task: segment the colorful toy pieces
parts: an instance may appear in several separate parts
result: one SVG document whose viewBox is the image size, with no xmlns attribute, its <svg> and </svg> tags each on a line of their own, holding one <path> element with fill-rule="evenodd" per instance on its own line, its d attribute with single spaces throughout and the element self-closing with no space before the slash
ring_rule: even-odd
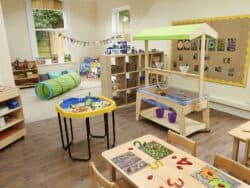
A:
<svg viewBox="0 0 250 188">
<path fill-rule="evenodd" d="M 167 90 L 165 89 L 157 88 L 155 91 L 155 93 L 162 96 L 166 96 L 167 94 Z"/>
<path fill-rule="evenodd" d="M 214 168 L 209 166 L 206 166 L 201 169 L 193 174 L 192 175 L 192 176 L 203 184 L 208 187 L 215 188 L 237 188 L 241 185 L 239 184 L 241 183 L 237 182 L 230 177 L 218 171 Z"/>
<path fill-rule="evenodd" d="M 130 175 L 146 167 L 147 165 L 148 164 L 141 159 L 142 158 L 137 157 L 134 153 L 130 152 L 126 152 L 126 153 L 120 155 L 112 159 L 113 162 L 118 166 L 126 173 L 129 175 Z"/>
<path fill-rule="evenodd" d="M 158 143 L 154 141 L 142 143 L 139 141 L 135 141 L 134 144 L 135 146 L 139 146 L 139 149 L 143 151 L 156 160 L 159 160 L 171 154 L 172 153 L 173 153 L 172 151 Z"/>
<path fill-rule="evenodd" d="M 111 105 L 110 103 L 99 98 L 95 97 L 93 97 L 89 95 L 83 98 L 72 98 L 64 99 L 62 103 L 61 102 L 61 107 L 64 109 L 66 109 L 72 112 L 78 113 L 81 112 L 86 112 L 95 110 L 106 107 Z"/>
</svg>

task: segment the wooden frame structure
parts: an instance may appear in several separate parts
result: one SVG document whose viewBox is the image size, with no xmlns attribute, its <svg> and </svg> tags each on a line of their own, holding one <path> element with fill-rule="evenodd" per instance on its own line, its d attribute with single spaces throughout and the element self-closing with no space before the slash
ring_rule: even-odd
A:
<svg viewBox="0 0 250 188">
<path fill-rule="evenodd" d="M 135 40 L 144 40 L 145 50 L 145 83 L 147 87 L 149 80 L 149 74 L 154 73 L 165 76 L 172 75 L 182 76 L 181 77 L 194 79 L 198 81 L 198 102 L 192 103 L 185 105 L 181 105 L 177 103 L 159 98 L 155 96 L 146 94 L 145 93 L 137 92 L 136 107 L 136 120 L 139 120 L 140 116 L 142 116 L 155 122 L 171 129 L 178 132 L 182 135 L 187 136 L 195 132 L 203 130 L 209 130 L 209 113 L 208 100 L 203 98 L 203 93 L 204 69 L 206 37 L 207 35 L 213 38 L 217 38 L 217 32 L 213 29 L 206 23 L 200 24 L 194 24 L 173 26 L 165 27 L 144 29 L 143 31 L 137 34 L 132 38 Z M 149 40 L 191 40 L 201 37 L 200 67 L 199 74 L 195 74 L 185 73 L 175 71 L 167 70 L 162 70 L 155 68 L 149 68 L 148 63 L 149 62 L 148 55 L 148 44 Z M 147 110 L 141 111 L 141 100 L 145 98 L 152 99 L 171 107 L 174 108 L 178 115 L 178 126 L 172 123 L 168 123 L 166 119 L 156 118 L 154 114 L 155 108 Z M 202 111 L 203 122 L 198 122 L 184 117 L 194 111 Z"/>
</svg>

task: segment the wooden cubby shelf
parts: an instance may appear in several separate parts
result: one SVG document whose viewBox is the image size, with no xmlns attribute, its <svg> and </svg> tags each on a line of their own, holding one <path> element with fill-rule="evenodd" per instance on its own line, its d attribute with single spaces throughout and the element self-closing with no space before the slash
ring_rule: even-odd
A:
<svg viewBox="0 0 250 188">
<path fill-rule="evenodd" d="M 135 103 L 136 99 L 136 89 L 145 85 L 145 54 L 125 54 L 123 55 L 106 55 L 100 56 L 101 69 L 102 91 L 102 95 L 112 99 L 117 102 L 117 106 L 124 106 Z M 163 52 L 149 52 L 149 59 L 151 63 L 150 65 L 154 65 L 157 60 L 163 63 L 162 69 L 165 67 L 164 54 Z M 163 81 L 163 76 L 159 75 L 160 81 Z M 153 77 L 150 82 L 152 84 L 154 80 Z"/>
<path fill-rule="evenodd" d="M 14 101 L 18 104 L 16 108 L 12 108 L 7 110 L 6 112 L 1 112 L 0 117 L 5 123 L 0 125 L 0 149 L 2 149 L 8 145 L 25 136 L 26 132 L 22 104 L 18 87 L 10 87 L 0 86 L 0 105 L 3 109 L 8 107 L 7 103 L 13 102 Z"/>
<path fill-rule="evenodd" d="M 34 87 L 37 82 L 38 84 L 39 80 L 39 75 L 37 65 L 35 61 L 26 61 L 22 62 L 14 62 L 12 63 L 13 69 L 13 73 L 16 86 L 20 88 Z"/>
<path fill-rule="evenodd" d="M 1 114 L 0 115 L 1 118 L 3 116 L 11 113 L 17 111 L 21 109 L 21 107 L 16 107 L 18 108 L 10 109 L 6 112 Z"/>
<path fill-rule="evenodd" d="M 5 125 L 0 127 L 0 132 L 4 130 L 17 124 L 25 120 L 23 119 L 17 119 L 10 122 L 7 122 Z"/>
</svg>

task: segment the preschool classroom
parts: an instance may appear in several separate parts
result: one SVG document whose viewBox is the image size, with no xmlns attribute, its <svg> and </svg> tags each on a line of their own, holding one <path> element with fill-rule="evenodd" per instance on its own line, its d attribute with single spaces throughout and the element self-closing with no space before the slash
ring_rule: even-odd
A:
<svg viewBox="0 0 250 188">
<path fill-rule="evenodd" d="M 250 5 L 248 1 L 220 0 L 199 1 L 195 0 L 178 1 L 168 0 L 0 0 L 0 188 L 193 188 L 250 188 L 250 25 Z"/>
</svg>

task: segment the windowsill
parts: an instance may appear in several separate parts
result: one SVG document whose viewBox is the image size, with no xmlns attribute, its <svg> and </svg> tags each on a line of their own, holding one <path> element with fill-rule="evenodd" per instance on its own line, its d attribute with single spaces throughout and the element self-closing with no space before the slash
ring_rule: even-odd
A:
<svg viewBox="0 0 250 188">
<path fill-rule="evenodd" d="M 75 62 L 64 62 L 60 63 L 53 63 L 41 64 L 37 64 L 38 67 L 49 66 L 57 66 L 70 64 L 77 63 Z"/>
</svg>

